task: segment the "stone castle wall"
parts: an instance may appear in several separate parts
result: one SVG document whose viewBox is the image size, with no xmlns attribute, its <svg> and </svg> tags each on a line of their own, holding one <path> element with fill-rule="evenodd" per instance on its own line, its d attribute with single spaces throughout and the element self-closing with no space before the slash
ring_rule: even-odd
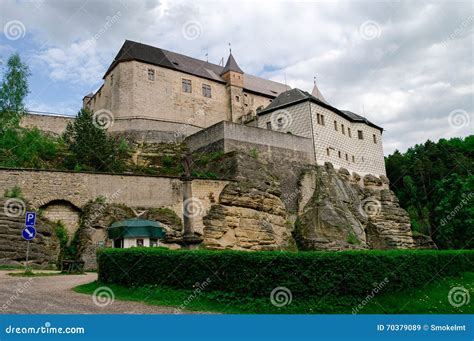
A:
<svg viewBox="0 0 474 341">
<path fill-rule="evenodd" d="M 45 210 L 45 216 L 54 219 L 62 219 L 71 234 L 77 228 L 78 214 L 86 203 L 99 197 L 105 198 L 108 203 L 123 204 L 130 207 L 141 208 L 151 208 L 166 207 L 171 209 L 181 218 L 183 213 L 183 186 L 180 178 L 87 173 L 34 170 L 8 169 L 0 169 L 0 195 L 16 186 L 20 187 L 25 200 L 32 208 Z M 196 179 L 192 181 L 193 196 L 197 209 L 195 218 L 196 232 L 202 232 L 202 217 L 207 214 L 209 207 L 218 200 L 220 193 L 229 181 Z"/>
<path fill-rule="evenodd" d="M 55 135 L 59 135 L 63 133 L 68 123 L 74 120 L 74 116 L 59 115 L 37 114 L 32 113 L 22 117 L 21 126 L 26 128 L 31 128 L 36 127 L 42 131 Z"/>
<path fill-rule="evenodd" d="M 251 127 L 229 122 L 221 122 L 215 125 L 186 138 L 185 141 L 191 151 L 200 151 L 204 152 L 217 151 L 221 151 L 225 153 L 233 151 L 253 152 L 256 156 L 268 159 L 285 159 L 288 161 L 295 161 L 305 164 L 314 164 L 312 148 L 310 139 L 284 133 Z"/>
<path fill-rule="evenodd" d="M 229 92 L 226 84 L 177 71 L 136 61 L 121 62 L 107 76 L 101 89 L 84 105 L 94 111 L 105 109 L 112 113 L 116 122 L 109 130 L 113 131 L 134 130 L 158 130 L 172 132 L 179 132 L 183 130 L 182 134 L 187 135 L 195 131 L 185 131 L 191 126 L 205 128 L 223 120 L 230 121 L 239 121 L 241 115 L 255 114 L 257 108 L 267 105 L 271 102 L 270 98 L 241 90 L 239 94 L 239 101 Z M 137 125 L 132 127 L 122 122 L 123 119 L 139 118 L 148 121 L 144 126 Z M 192 80 L 192 93 L 186 93 L 182 91 L 182 79 Z M 212 97 L 208 98 L 202 95 L 202 84 L 211 85 Z M 155 80 L 148 80 L 148 70 L 153 70 L 155 74 Z M 234 111 L 234 117 L 231 116 L 231 100 Z"/>
</svg>

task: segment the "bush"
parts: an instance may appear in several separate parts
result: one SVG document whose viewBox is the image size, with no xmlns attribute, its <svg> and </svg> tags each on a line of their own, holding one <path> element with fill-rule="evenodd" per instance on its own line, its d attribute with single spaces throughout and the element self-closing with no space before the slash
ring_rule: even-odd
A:
<svg viewBox="0 0 474 341">
<path fill-rule="evenodd" d="M 233 292 L 241 296 L 258 297 L 267 297 L 275 287 L 287 287 L 297 299 L 320 297 L 330 297 L 337 299 L 342 296 L 365 297 L 378 283 L 385 282 L 384 292 L 397 291 L 419 287 L 438 278 L 457 275 L 465 271 L 471 271 L 474 260 L 474 251 L 436 251 L 426 250 L 412 251 L 404 250 L 382 251 L 312 252 L 251 252 L 199 250 L 195 251 L 180 250 L 176 251 L 147 248 L 135 248 L 131 249 L 103 249 L 98 252 L 99 281 L 106 283 L 113 283 L 126 286 L 137 286 L 157 285 L 178 289 L 192 289 L 196 283 L 210 279 L 209 291 Z"/>
</svg>

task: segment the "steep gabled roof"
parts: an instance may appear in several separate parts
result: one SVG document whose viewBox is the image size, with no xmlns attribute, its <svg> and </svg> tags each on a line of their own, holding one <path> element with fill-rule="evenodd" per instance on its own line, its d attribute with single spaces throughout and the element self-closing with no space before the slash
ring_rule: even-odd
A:
<svg viewBox="0 0 474 341">
<path fill-rule="evenodd" d="M 380 127 L 371 122 L 364 117 L 361 116 L 350 111 L 342 111 L 332 106 L 327 103 L 322 101 L 311 94 L 305 91 L 296 88 L 284 92 L 279 95 L 265 108 L 256 114 L 259 115 L 267 114 L 276 110 L 280 109 L 306 101 L 310 101 L 319 105 L 327 109 L 332 111 L 342 117 L 352 122 L 364 123 L 368 125 L 383 131 L 383 128 Z"/>
<path fill-rule="evenodd" d="M 148 45 L 128 40 L 126 40 L 106 72 L 104 78 L 121 62 L 134 60 L 182 72 L 226 84 L 221 75 L 225 69 L 225 67 L 187 56 Z M 244 89 L 249 91 L 267 96 L 273 98 L 288 88 L 283 84 L 247 74 L 244 74 Z M 226 65 L 238 72 L 244 73 L 237 64 L 231 54 Z"/>
</svg>

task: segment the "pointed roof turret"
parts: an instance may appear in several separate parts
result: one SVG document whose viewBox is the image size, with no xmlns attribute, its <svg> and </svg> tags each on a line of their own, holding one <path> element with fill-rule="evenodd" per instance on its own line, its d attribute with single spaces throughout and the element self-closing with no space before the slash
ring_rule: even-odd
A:
<svg viewBox="0 0 474 341">
<path fill-rule="evenodd" d="M 221 75 L 231 71 L 243 74 L 244 73 L 238 65 L 233 56 L 232 53 L 230 53 L 225 66 L 221 73 Z"/>
<path fill-rule="evenodd" d="M 316 98 L 321 101 L 327 104 L 329 104 L 325 99 L 324 97 L 317 86 L 316 81 L 316 77 L 314 77 L 314 84 L 313 89 L 311 94 Z"/>
</svg>

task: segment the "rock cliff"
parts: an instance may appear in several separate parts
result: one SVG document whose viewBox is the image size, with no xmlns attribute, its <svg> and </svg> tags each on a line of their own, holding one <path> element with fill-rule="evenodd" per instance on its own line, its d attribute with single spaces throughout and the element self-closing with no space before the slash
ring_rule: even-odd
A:
<svg viewBox="0 0 474 341">
<path fill-rule="evenodd" d="M 413 248 L 415 244 L 411 232 L 409 217 L 399 205 L 396 196 L 388 188 L 388 178 L 369 175 L 362 178 L 343 169 L 336 171 L 330 163 L 323 166 L 309 166 L 262 160 L 257 157 L 240 153 L 231 153 L 210 167 L 218 173 L 225 170 L 236 182 L 228 184 L 221 193 L 218 204 L 213 205 L 204 220 L 204 246 L 210 248 L 256 250 L 281 249 L 318 250 Z M 295 178 L 298 173 L 298 180 L 294 186 L 282 186 L 281 178 L 288 182 Z M 295 200 L 297 209 L 293 210 Z"/>
</svg>

